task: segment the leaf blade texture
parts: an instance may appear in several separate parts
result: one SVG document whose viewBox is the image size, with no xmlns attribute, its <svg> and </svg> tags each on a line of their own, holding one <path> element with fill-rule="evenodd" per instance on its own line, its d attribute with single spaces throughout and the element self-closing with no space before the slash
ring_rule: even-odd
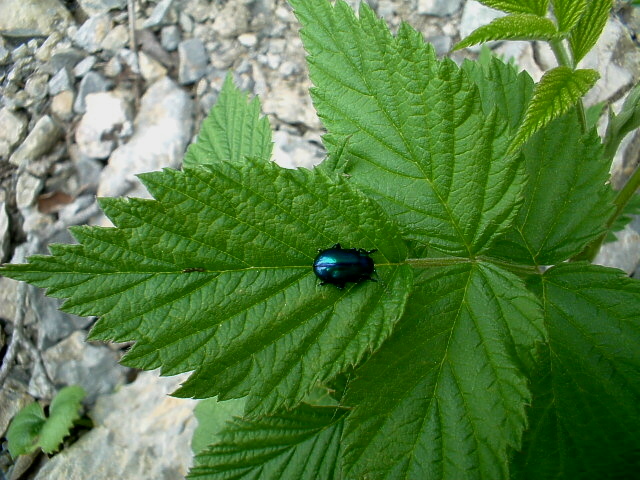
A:
<svg viewBox="0 0 640 480">
<path fill-rule="evenodd" d="M 230 73 L 226 78 L 216 103 L 209 114 L 203 122 L 196 142 L 190 145 L 185 155 L 183 165 L 188 168 L 197 165 L 216 163 L 223 160 L 232 161 L 241 161 L 248 156 L 270 159 L 272 151 L 272 135 L 270 125 L 267 117 L 260 117 L 260 103 L 257 97 L 247 102 L 247 96 L 235 87 Z"/>
<path fill-rule="evenodd" d="M 417 289 L 409 301 L 406 314 L 391 338 L 356 372 L 358 378 L 348 389 L 345 404 L 355 408 L 346 420 L 344 440 L 346 445 L 344 462 L 347 478 L 395 479 L 508 478 L 507 449 L 518 447 L 526 422 L 524 408 L 530 397 L 524 372 L 534 365 L 533 353 L 536 341 L 543 339 L 541 316 L 538 302 L 518 278 L 489 264 L 473 265 L 469 264 L 430 270 L 416 278 Z"/>
<path fill-rule="evenodd" d="M 530 426 L 524 437 L 523 453 L 516 454 L 514 464 L 517 478 L 631 478 L 636 475 L 640 462 L 640 340 L 640 282 L 629 278 L 620 270 L 581 263 L 566 263 L 549 269 L 543 276 L 541 285 L 549 343 L 545 345 L 543 360 L 532 378 L 533 400 L 530 411 Z"/>
<path fill-rule="evenodd" d="M 558 24 L 558 29 L 562 32 L 569 32 L 579 21 L 587 6 L 587 0 L 552 0 L 554 15 Z"/>
<path fill-rule="evenodd" d="M 525 0 L 521 1 L 515 0 L 478 0 L 483 4 L 489 7 L 501 10 L 510 13 L 528 13 L 543 17 L 547 11 L 549 0 Z"/>
<path fill-rule="evenodd" d="M 518 149 L 536 132 L 556 118 L 569 111 L 593 86 L 600 76 L 596 71 L 583 69 L 573 70 L 568 67 L 560 66 L 546 72 L 534 89 L 533 96 L 529 105 L 523 122 L 510 147 L 510 152 Z"/>
<path fill-rule="evenodd" d="M 345 410 L 339 411 L 333 408 L 315 407 L 306 404 L 302 404 L 295 409 L 254 420 L 233 419 L 220 434 L 220 441 L 196 455 L 195 460 L 196 465 L 192 467 L 187 478 L 192 479 L 218 480 L 234 478 L 257 478 L 268 480 L 317 478 L 326 480 L 339 479 L 338 461 L 340 450 L 340 437 L 343 429 Z"/>
<path fill-rule="evenodd" d="M 293 0 L 294 11 L 302 24 L 301 36 L 307 52 L 311 78 L 315 86 L 311 92 L 318 113 L 329 134 L 325 139 L 329 152 L 343 147 L 344 172 L 361 189 L 372 196 L 399 223 L 407 238 L 449 254 L 467 256 L 482 251 L 515 214 L 518 196 L 524 180 L 516 158 L 505 154 L 510 138 L 505 119 L 494 113 L 484 114 L 477 88 L 460 68 L 449 60 L 437 61 L 433 48 L 425 44 L 420 34 L 406 25 L 401 26 L 395 38 L 385 24 L 362 2 L 358 19 L 344 2 L 307 2 Z"/>
<path fill-rule="evenodd" d="M 606 24 L 608 17 L 613 5 L 612 0 L 590 0 L 577 23 L 571 31 L 569 41 L 573 55 L 576 66 L 592 48 L 596 43 Z"/>
<path fill-rule="evenodd" d="M 492 54 L 486 62 L 482 61 L 475 62 L 467 60 L 463 62 L 462 67 L 478 87 L 482 102 L 482 108 L 488 115 L 493 109 L 497 109 L 503 117 L 507 119 L 511 131 L 516 131 L 521 122 L 532 94 L 534 83 L 530 75 L 524 70 L 519 73 L 516 66 L 504 62 Z"/>
<path fill-rule="evenodd" d="M 76 314 L 101 316 L 89 335 L 94 340 L 136 341 L 122 362 L 141 369 L 161 368 L 165 376 L 193 370 L 192 375 L 174 395 L 203 398 L 219 395 L 221 399 L 249 396 L 246 410 L 258 414 L 297 404 L 317 381 L 331 377 L 381 344 L 400 315 L 410 287 L 411 269 L 401 263 L 407 250 L 395 227 L 377 205 L 346 183 L 309 170 L 287 170 L 265 160 L 249 159 L 242 163 L 219 163 L 181 172 L 168 170 L 140 175 L 142 181 L 156 200 L 126 199 L 101 199 L 101 207 L 117 228 L 80 227 L 72 230 L 80 245 L 51 246 L 52 256 L 31 257 L 29 265 L 7 265 L 2 273 L 49 289 L 48 294 L 67 299 L 62 309 Z M 374 255 L 379 282 L 365 282 L 339 290 L 332 286 L 319 286 L 311 267 L 317 250 L 340 242 L 347 246 L 379 250 Z"/>
<path fill-rule="evenodd" d="M 608 184 L 610 175 L 608 162 L 602 157 L 603 150 L 600 139 L 595 129 L 582 136 L 575 112 L 570 112 L 542 128 L 523 147 L 525 168 L 529 180 L 524 192 L 524 201 L 511 231 L 495 243 L 491 252 L 493 256 L 531 265 L 550 265 L 561 262 L 582 251 L 582 249 L 606 230 L 606 223 L 613 211 L 614 194 Z"/>
<path fill-rule="evenodd" d="M 531 14 L 514 14 L 503 17 L 499 17 L 487 25 L 481 26 L 455 45 L 452 50 L 457 50 L 490 41 L 507 40 L 539 40 L 550 41 L 558 38 L 558 31 L 555 25 L 551 20 Z"/>
</svg>

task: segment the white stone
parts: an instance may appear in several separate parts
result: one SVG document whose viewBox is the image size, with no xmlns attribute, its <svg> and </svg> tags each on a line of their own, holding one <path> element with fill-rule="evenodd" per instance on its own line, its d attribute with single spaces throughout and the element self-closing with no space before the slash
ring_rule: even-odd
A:
<svg viewBox="0 0 640 480">
<path fill-rule="evenodd" d="M 159 377 L 155 372 L 141 372 L 134 383 L 124 386 L 116 393 L 99 398 L 95 407 L 90 413 L 95 426 L 75 443 L 53 457 L 36 475 L 35 480 L 63 479 L 68 480 L 111 480 L 116 479 L 157 480 L 184 480 L 192 460 L 190 442 L 197 423 L 193 411 L 198 402 L 191 399 L 181 399 L 168 396 L 186 379 L 185 375 L 173 377 Z"/>
<path fill-rule="evenodd" d="M 187 93 L 180 88 L 168 78 L 164 77 L 150 86 L 141 100 L 140 108 L 135 121 L 134 133 L 127 143 L 117 148 L 110 156 L 107 167 L 103 170 L 97 196 L 119 196 L 126 193 L 135 196 L 148 197 L 148 194 L 134 174 L 157 170 L 166 167 L 175 167 L 179 166 L 191 136 L 192 124 L 193 104 Z"/>
<path fill-rule="evenodd" d="M 418 0 L 417 11 L 420 14 L 424 14 L 443 17 L 451 15 L 457 11 L 461 6 L 463 0 Z"/>
<path fill-rule="evenodd" d="M 0 202 L 0 263 L 1 263 L 7 260 L 9 252 L 9 243 L 10 239 L 9 230 L 9 218 L 6 209 L 6 202 L 2 201 L 4 202 Z"/>
<path fill-rule="evenodd" d="M 116 147 L 117 138 L 124 133 L 131 133 L 131 111 L 125 99 L 117 92 L 101 92 L 86 95 L 86 111 L 78 125 L 75 136 L 81 154 L 96 159 L 106 159 Z"/>
<path fill-rule="evenodd" d="M 167 74 L 167 70 L 162 64 L 145 53 L 141 51 L 138 55 L 138 60 L 141 74 L 147 83 L 152 83 L 159 79 Z"/>
<path fill-rule="evenodd" d="M 10 162 L 16 165 L 20 165 L 24 162 L 36 159 L 49 151 L 62 135 L 63 131 L 52 118 L 46 115 L 38 120 L 33 129 L 28 135 L 24 141 L 20 146 L 13 154 L 10 158 Z"/>
<path fill-rule="evenodd" d="M 17 145 L 23 138 L 27 127 L 27 119 L 22 115 L 12 111 L 7 108 L 2 108 L 0 111 L 0 141 L 5 142 L 9 149 L 10 149 Z M 4 153 L 0 151 L 0 157 L 6 158 L 8 151 Z"/>
<path fill-rule="evenodd" d="M 629 37 L 628 31 L 615 18 L 610 18 L 605 27 L 602 34 L 593 50 L 591 50 L 579 64 L 579 68 L 592 68 L 599 72 L 601 77 L 585 97 L 585 104 L 590 105 L 615 97 L 620 91 L 629 87 L 633 81 L 633 76 L 629 70 L 619 63 L 619 58 L 624 58 L 621 46 L 621 42 L 627 42 L 634 53 L 637 63 L 637 48 Z"/>
<path fill-rule="evenodd" d="M 73 19 L 67 9 L 57 0 L 0 0 L 0 31 L 8 32 L 15 31 L 30 31 L 40 35 L 48 35 L 56 31 L 62 31 L 69 25 L 73 23 Z"/>
</svg>

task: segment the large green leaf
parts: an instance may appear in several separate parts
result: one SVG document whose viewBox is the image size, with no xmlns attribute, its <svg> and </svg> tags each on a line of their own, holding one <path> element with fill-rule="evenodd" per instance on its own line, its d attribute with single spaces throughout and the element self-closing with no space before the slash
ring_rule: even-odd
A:
<svg viewBox="0 0 640 480">
<path fill-rule="evenodd" d="M 346 478 L 390 479 L 443 479 L 508 478 L 508 450 L 519 446 L 521 435 L 526 425 L 525 406 L 531 399 L 525 374 L 533 368 L 535 343 L 544 339 L 538 302 L 517 277 L 489 264 L 463 264 L 426 271 L 416 278 L 417 287 L 408 304 L 405 316 L 390 339 L 356 372 L 359 378 L 348 388 L 345 404 L 356 407 L 346 420 L 344 441 Z"/>
<path fill-rule="evenodd" d="M 600 76 L 595 70 L 573 70 L 568 67 L 560 66 L 546 72 L 536 86 L 521 127 L 513 141 L 510 150 L 513 151 L 518 149 L 536 132 L 556 118 L 569 111 L 593 86 Z"/>
<path fill-rule="evenodd" d="M 518 72 L 518 68 L 514 65 L 505 63 L 495 56 L 491 55 L 490 59 L 486 62 L 481 63 L 468 60 L 463 61 L 462 67 L 478 87 L 482 102 L 483 111 L 488 115 L 493 109 L 497 109 L 500 115 L 508 120 L 510 129 L 514 131 L 519 127 L 532 94 L 534 83 L 530 75 L 525 71 Z"/>
<path fill-rule="evenodd" d="M 248 103 L 246 94 L 242 93 L 234 85 L 230 73 L 226 78 L 217 101 L 210 114 L 203 122 L 197 141 L 190 146 L 183 161 L 184 167 L 205 164 L 210 164 L 222 161 L 240 161 L 247 157 L 270 158 L 272 150 L 272 139 L 271 130 L 268 119 L 264 117 L 260 118 L 260 103 L 257 97 Z"/>
<path fill-rule="evenodd" d="M 558 29 L 562 32 L 569 32 L 578 22 L 587 6 L 587 0 L 552 0 L 554 15 L 557 21 Z"/>
<path fill-rule="evenodd" d="M 220 433 L 220 441 L 196 455 L 195 460 L 196 465 L 191 468 L 188 478 L 208 480 L 247 479 L 273 480 L 294 479 L 309 480 L 314 479 L 325 480 L 340 479 L 339 468 L 340 438 L 343 428 L 345 411 L 327 407 L 313 407 L 302 403 L 297 409 L 250 421 L 236 418 Z"/>
<path fill-rule="evenodd" d="M 438 61 L 431 46 L 425 44 L 421 34 L 406 25 L 401 25 L 396 38 L 363 1 L 359 20 L 344 2 L 339 1 L 333 6 L 327 1 L 310 2 L 294 0 L 292 4 L 303 26 L 301 34 L 306 49 L 313 83 L 312 96 L 319 115 L 330 135 L 325 137 L 329 150 L 345 149 L 343 173 L 350 175 L 350 181 L 374 197 L 399 223 L 407 238 L 450 254 L 469 256 L 482 251 L 508 224 L 515 213 L 524 178 L 516 158 L 506 154 L 510 138 L 506 120 L 496 113 L 484 113 L 478 89 L 452 60 Z"/>
<path fill-rule="evenodd" d="M 528 13 L 540 16 L 546 16 L 549 0 L 478 0 L 484 5 L 510 13 Z"/>
<path fill-rule="evenodd" d="M 101 199 L 101 206 L 117 228 L 80 227 L 72 230 L 80 245 L 52 245 L 52 256 L 34 256 L 27 265 L 7 265 L 1 273 L 48 288 L 49 295 L 67 299 L 63 310 L 76 314 L 101 316 L 89 335 L 92 340 L 136 341 L 122 362 L 135 368 L 152 369 L 160 367 L 165 375 L 194 371 L 176 395 L 202 398 L 219 395 L 221 399 L 249 395 L 246 408 L 258 414 L 298 403 L 317 381 L 332 377 L 380 345 L 401 315 L 410 287 L 411 269 L 401 263 L 407 252 L 395 226 L 376 205 L 344 181 L 330 179 L 318 171 L 283 169 L 268 161 L 247 159 L 246 163 L 219 163 L 182 172 L 169 170 L 141 175 L 142 181 L 156 200 L 126 199 Z M 333 286 L 320 286 L 311 269 L 318 248 L 327 248 L 337 242 L 350 246 L 373 249 L 379 281 L 362 283 L 340 290 Z"/>
<path fill-rule="evenodd" d="M 532 386 L 534 398 L 530 414 L 530 427 L 524 438 L 523 451 L 514 458 L 518 478 L 534 479 L 549 478 L 584 479 L 635 479 L 640 468 L 640 282 L 627 278 L 622 271 L 591 265 L 575 264 L 561 264 L 545 272 L 542 280 L 545 317 L 549 338 L 548 346 L 543 349 L 544 359 L 535 375 Z"/>
<path fill-rule="evenodd" d="M 514 14 L 503 17 L 499 17 L 487 25 L 482 26 L 475 30 L 464 39 L 455 45 L 453 50 L 457 50 L 478 44 L 496 40 L 539 40 L 550 41 L 556 39 L 559 34 L 555 25 L 551 20 L 531 14 Z"/>
<path fill-rule="evenodd" d="M 593 48 L 606 24 L 610 12 L 612 7 L 612 0 L 588 0 L 587 5 L 579 20 L 572 30 L 569 39 L 574 59 L 576 64 Z"/>
<path fill-rule="evenodd" d="M 609 175 L 609 163 L 602 158 L 602 146 L 597 132 L 593 128 L 587 135 L 582 135 L 576 113 L 571 112 L 546 126 L 529 140 L 523 149 L 526 170 L 529 178 L 524 194 L 524 203 L 511 231 L 496 242 L 491 251 L 491 255 L 527 264 L 540 265 L 550 265 L 565 260 L 578 253 L 590 242 L 602 234 L 606 228 L 606 223 L 613 210 L 613 192 L 608 185 Z"/>
</svg>

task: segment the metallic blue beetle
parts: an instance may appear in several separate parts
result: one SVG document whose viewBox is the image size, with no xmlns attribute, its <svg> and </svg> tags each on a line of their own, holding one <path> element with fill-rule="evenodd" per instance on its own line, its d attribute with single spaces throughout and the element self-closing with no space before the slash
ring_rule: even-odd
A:
<svg viewBox="0 0 640 480">
<path fill-rule="evenodd" d="M 349 282 L 354 283 L 358 283 L 365 280 L 369 280 L 376 281 L 371 276 L 375 271 L 373 259 L 368 256 L 376 251 L 352 248 L 348 249 L 343 249 L 340 244 L 336 244 L 328 249 L 320 250 L 313 263 L 313 270 L 316 275 L 321 281 L 321 285 L 330 284 L 334 285 L 341 289 Z"/>
</svg>

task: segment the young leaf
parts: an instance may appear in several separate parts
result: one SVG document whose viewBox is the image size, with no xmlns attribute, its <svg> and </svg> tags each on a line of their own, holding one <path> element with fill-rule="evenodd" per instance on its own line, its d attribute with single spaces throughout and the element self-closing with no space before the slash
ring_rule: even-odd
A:
<svg viewBox="0 0 640 480">
<path fill-rule="evenodd" d="M 269 122 L 266 117 L 260 118 L 260 103 L 257 97 L 248 103 L 246 95 L 235 86 L 229 73 L 226 78 L 216 104 L 209 115 L 202 124 L 198 139 L 195 143 L 191 144 L 186 153 L 183 164 L 186 167 L 204 164 L 210 164 L 225 160 L 230 161 L 242 161 L 246 156 L 269 159 L 272 151 L 272 137 Z"/>
<path fill-rule="evenodd" d="M 592 48 L 596 43 L 608 19 L 609 13 L 612 7 L 612 0 L 589 0 L 585 9 L 576 25 L 571 31 L 569 40 L 573 55 L 576 66 Z"/>
<path fill-rule="evenodd" d="M 317 407 L 301 404 L 296 409 L 251 421 L 236 418 L 221 432 L 221 441 L 195 456 L 196 466 L 192 467 L 187 478 L 191 479 L 224 480 L 234 478 L 252 478 L 264 480 L 299 479 L 319 479 L 328 480 L 340 478 L 338 462 L 340 450 L 340 439 L 343 429 L 345 410 L 325 407 Z"/>
<path fill-rule="evenodd" d="M 587 6 L 587 0 L 552 0 L 553 10 L 554 15 L 557 21 L 558 27 L 559 30 L 564 33 L 568 32 L 576 25 Z"/>
<path fill-rule="evenodd" d="M 570 110 L 582 96 L 588 92 L 599 78 L 599 74 L 593 70 L 573 70 L 567 67 L 560 66 L 546 72 L 536 86 L 524 120 L 510 147 L 512 152 L 518 149 L 536 132 L 556 118 Z"/>
<path fill-rule="evenodd" d="M 63 440 L 69 433 L 74 421 L 80 417 L 81 402 L 87 393 L 79 386 L 70 386 L 61 389 L 51 403 L 48 419 L 39 403 L 34 402 L 26 406 L 14 417 L 7 433 L 8 447 L 12 457 L 15 458 L 19 455 L 28 453 L 39 447 L 46 453 L 54 453 L 59 447 Z"/>
<path fill-rule="evenodd" d="M 406 25 L 400 27 L 397 37 L 393 37 L 386 26 L 365 3 L 361 3 L 360 18 L 341 0 L 333 6 L 326 0 L 315 2 L 292 0 L 295 12 L 303 26 L 301 35 L 309 56 L 310 75 L 315 85 L 311 92 L 319 115 L 330 135 L 324 138 L 330 152 L 346 146 L 344 171 L 353 183 L 374 197 L 399 224 L 409 239 L 450 254 L 466 256 L 483 251 L 514 215 L 524 178 L 516 157 L 505 155 L 510 138 L 505 119 L 495 113 L 485 114 L 478 91 L 462 70 L 450 60 L 437 61 L 433 48 L 425 44 L 421 34 Z"/>
<path fill-rule="evenodd" d="M 558 31 L 555 25 L 551 20 L 531 14 L 513 14 L 503 17 L 497 18 L 487 25 L 482 26 L 475 30 L 468 36 L 453 47 L 454 51 L 474 45 L 496 40 L 539 40 L 550 41 L 558 37 Z"/>
<path fill-rule="evenodd" d="M 76 314 L 101 316 L 89 335 L 92 340 L 136 341 L 122 362 L 137 369 L 161 368 L 164 375 L 195 372 L 175 395 L 202 398 L 219 395 L 221 399 L 249 396 L 246 409 L 257 414 L 297 404 L 318 380 L 330 378 L 381 345 L 401 313 L 410 288 L 411 269 L 402 263 L 407 250 L 396 228 L 377 205 L 343 181 L 330 179 L 318 171 L 284 169 L 266 160 L 249 159 L 240 163 L 222 162 L 180 172 L 168 170 L 140 175 L 142 181 L 156 200 L 126 199 L 101 199 L 101 207 L 117 228 L 82 227 L 71 230 L 81 245 L 52 245 L 52 256 L 32 256 L 28 265 L 8 265 L 1 271 L 7 276 L 48 288 L 50 295 L 68 299 L 62 309 Z M 379 251 L 373 255 L 380 281 L 352 284 L 344 290 L 318 284 L 311 267 L 318 248 L 327 248 L 336 243 Z"/>
<path fill-rule="evenodd" d="M 8 443 L 8 449 L 11 455 L 14 459 L 21 455 L 32 452 L 38 448 L 37 442 L 39 433 L 46 420 L 44 412 L 40 404 L 36 402 L 27 405 L 20 410 L 12 420 L 6 435 Z"/>
<path fill-rule="evenodd" d="M 525 373 L 535 365 L 532 356 L 536 342 L 543 340 L 541 317 L 538 302 L 517 277 L 489 264 L 464 264 L 444 268 L 425 270 L 416 280 L 417 288 L 407 304 L 407 312 L 388 341 L 357 372 L 358 378 L 350 385 L 344 403 L 355 408 L 346 419 L 344 467 L 347 478 L 390 479 L 415 479 L 508 478 L 508 449 L 519 447 L 521 435 L 526 425 L 525 406 L 530 399 Z"/>
<path fill-rule="evenodd" d="M 532 378 L 534 398 L 530 414 L 530 426 L 525 435 L 523 449 L 515 458 L 516 478 L 569 478 L 573 479 L 620 478 L 635 478 L 640 464 L 640 282 L 630 279 L 618 270 L 585 264 L 568 263 L 554 267 L 545 272 L 542 280 L 545 317 L 549 338 L 549 345 L 543 349 L 546 359 Z"/>
<path fill-rule="evenodd" d="M 501 10 L 510 13 L 530 13 L 541 17 L 546 15 L 548 6 L 549 0 L 478 0 L 483 4 L 489 7 Z"/>
<path fill-rule="evenodd" d="M 625 136 L 640 127 L 640 82 L 631 89 L 620 111 L 617 115 L 610 111 L 609 122 L 607 129 L 605 142 L 606 148 L 605 150 L 607 158 L 612 159 Z"/>
<path fill-rule="evenodd" d="M 482 101 L 483 111 L 488 115 L 493 109 L 497 109 L 501 116 L 507 119 L 511 131 L 515 131 L 519 127 L 532 94 L 534 82 L 528 73 L 524 70 L 519 73 L 517 67 L 506 63 L 491 54 L 490 60 L 483 63 L 465 60 L 462 65 L 463 70 L 467 73 L 478 87 Z"/>
<path fill-rule="evenodd" d="M 580 125 L 574 111 L 553 121 L 538 132 L 523 147 L 526 171 L 529 179 L 524 192 L 524 202 L 510 232 L 495 243 L 490 255 L 521 263 L 537 265 L 550 265 L 561 262 L 582 251 L 584 247 L 604 232 L 607 220 L 613 212 L 613 192 L 607 183 L 609 179 L 609 164 L 601 158 L 603 149 L 597 131 L 593 129 L 585 135 L 581 134 Z"/>
</svg>

